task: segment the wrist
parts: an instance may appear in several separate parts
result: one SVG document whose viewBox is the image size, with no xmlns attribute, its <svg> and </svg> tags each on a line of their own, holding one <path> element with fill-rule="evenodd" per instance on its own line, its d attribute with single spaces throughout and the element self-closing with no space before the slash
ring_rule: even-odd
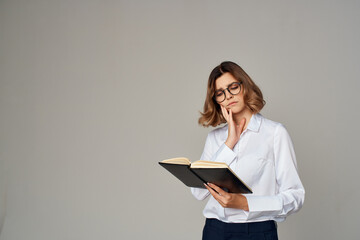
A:
<svg viewBox="0 0 360 240">
<path fill-rule="evenodd" d="M 241 207 L 241 209 L 245 211 L 249 211 L 249 209 L 247 199 L 244 195 L 240 195 L 241 199 L 242 197 L 241 204 L 242 202 Z"/>
<path fill-rule="evenodd" d="M 231 140 L 227 139 L 225 142 L 226 145 L 232 150 L 236 144 L 236 142 Z"/>
</svg>

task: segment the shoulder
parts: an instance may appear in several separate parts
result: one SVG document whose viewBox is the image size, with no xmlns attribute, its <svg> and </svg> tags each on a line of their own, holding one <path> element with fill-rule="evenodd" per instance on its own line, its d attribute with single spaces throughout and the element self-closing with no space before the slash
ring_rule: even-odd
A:
<svg viewBox="0 0 360 240">
<path fill-rule="evenodd" d="M 208 138 L 213 139 L 221 139 L 225 138 L 226 140 L 228 129 L 228 125 L 226 124 L 223 126 L 221 126 L 212 130 L 208 133 Z"/>
<path fill-rule="evenodd" d="M 261 128 L 262 130 L 270 132 L 274 134 L 275 135 L 287 133 L 286 127 L 282 124 L 282 123 L 271 120 L 266 118 L 260 114 L 258 114 L 262 121 L 261 122 Z"/>
</svg>

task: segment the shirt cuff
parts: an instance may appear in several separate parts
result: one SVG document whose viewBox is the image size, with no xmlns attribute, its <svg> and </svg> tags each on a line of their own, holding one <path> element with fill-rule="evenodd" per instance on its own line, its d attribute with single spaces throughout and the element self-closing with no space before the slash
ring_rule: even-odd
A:
<svg viewBox="0 0 360 240">
<path fill-rule="evenodd" d="M 237 156 L 236 153 L 231 150 L 225 143 L 223 143 L 213 157 L 213 161 L 218 162 L 223 162 L 227 164 L 229 166 L 233 161 L 236 157 Z"/>
<path fill-rule="evenodd" d="M 192 188 L 192 187 L 190 188 L 193 195 L 197 200 L 203 200 L 210 194 L 208 190 L 206 189 L 196 188 Z"/>
<path fill-rule="evenodd" d="M 282 211 L 282 201 L 280 197 L 278 196 L 257 196 L 251 195 L 245 194 L 247 195 L 244 195 L 247 199 L 249 211 L 248 214 L 249 218 L 261 217 L 263 215 L 271 216 L 275 216 L 279 215 Z"/>
</svg>

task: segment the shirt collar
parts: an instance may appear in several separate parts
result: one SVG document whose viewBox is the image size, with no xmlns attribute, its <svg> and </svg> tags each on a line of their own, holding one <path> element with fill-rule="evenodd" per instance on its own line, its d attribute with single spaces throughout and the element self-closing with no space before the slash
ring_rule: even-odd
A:
<svg viewBox="0 0 360 240">
<path fill-rule="evenodd" d="M 259 131 L 263 116 L 261 114 L 257 113 L 258 114 L 253 114 L 247 127 L 247 131 L 248 130 L 255 132 L 259 132 Z M 222 136 L 224 141 L 226 140 L 228 133 L 227 135 L 228 129 L 228 124 L 226 124 L 223 129 L 227 133 Z"/>
<path fill-rule="evenodd" d="M 247 127 L 247 129 L 255 132 L 258 132 L 261 124 L 262 118 L 263 118 L 261 114 L 257 113 L 258 114 L 253 114 Z"/>
</svg>

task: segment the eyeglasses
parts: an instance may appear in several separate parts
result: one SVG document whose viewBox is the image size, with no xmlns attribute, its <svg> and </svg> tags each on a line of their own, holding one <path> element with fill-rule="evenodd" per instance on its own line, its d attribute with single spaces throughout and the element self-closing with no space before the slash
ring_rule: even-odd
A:
<svg viewBox="0 0 360 240">
<path fill-rule="evenodd" d="M 242 82 L 235 82 L 233 83 L 229 84 L 227 88 L 223 90 L 219 90 L 215 91 L 213 98 L 217 103 L 219 103 L 223 102 L 226 98 L 225 90 L 226 90 L 232 95 L 236 95 L 240 93 L 241 87 Z"/>
</svg>

